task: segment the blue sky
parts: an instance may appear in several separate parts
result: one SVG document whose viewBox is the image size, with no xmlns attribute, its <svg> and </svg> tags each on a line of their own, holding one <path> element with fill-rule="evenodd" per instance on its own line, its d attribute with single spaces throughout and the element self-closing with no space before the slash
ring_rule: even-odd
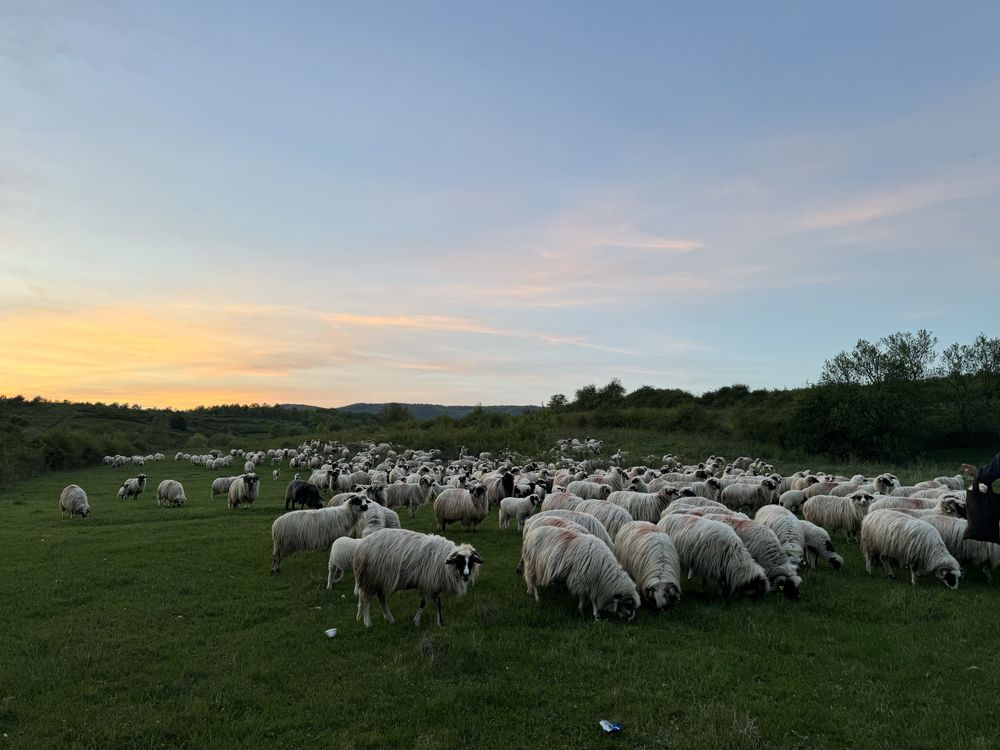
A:
<svg viewBox="0 0 1000 750">
<path fill-rule="evenodd" d="M 361 400 L 539 403 L 552 394 L 619 377 L 629 389 L 645 384 L 702 391 L 739 381 L 758 387 L 798 386 L 817 378 L 824 360 L 860 339 L 928 327 L 945 344 L 997 332 L 1000 209 L 1000 6 L 986 3 L 690 4 L 508 3 L 72 3 L 7 1 L 0 10 L 0 209 L 0 345 L 8 354 L 0 391 L 178 406 L 225 401 L 291 401 L 335 405 Z"/>
</svg>

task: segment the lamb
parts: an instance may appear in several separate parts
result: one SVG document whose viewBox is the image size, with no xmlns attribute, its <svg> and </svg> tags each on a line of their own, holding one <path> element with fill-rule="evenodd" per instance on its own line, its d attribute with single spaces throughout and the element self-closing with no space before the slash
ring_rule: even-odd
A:
<svg viewBox="0 0 1000 750">
<path fill-rule="evenodd" d="M 941 515 L 933 515 L 921 519 L 933 526 L 938 531 L 948 550 L 960 563 L 970 567 L 977 567 L 983 570 L 988 580 L 992 582 L 992 570 L 1000 569 L 1000 545 L 964 538 L 968 522 L 964 519 Z"/>
<path fill-rule="evenodd" d="M 586 480 L 577 480 L 569 483 L 566 489 L 568 492 L 582 499 L 607 499 L 614 489 L 609 485 Z"/>
<path fill-rule="evenodd" d="M 79 486 L 75 484 L 70 484 L 63 489 L 60 495 L 59 502 L 59 509 L 63 515 L 86 517 L 90 514 L 90 508 L 87 496 L 84 490 Z"/>
<path fill-rule="evenodd" d="M 291 511 L 277 518 L 272 525 L 272 535 L 273 545 L 271 573 L 277 573 L 282 560 L 295 552 L 305 550 L 326 550 L 338 537 L 351 535 L 358 521 L 368 509 L 368 501 L 364 495 L 359 494 L 352 497 L 345 505 L 329 508 Z"/>
<path fill-rule="evenodd" d="M 539 599 L 538 587 L 563 580 L 571 594 L 579 599 L 578 609 L 582 613 L 585 598 L 590 600 L 594 621 L 599 620 L 600 610 L 608 610 L 629 621 L 633 619 L 640 602 L 635 584 L 615 558 L 613 553 L 593 536 L 566 529 L 543 527 L 526 530 L 522 546 L 523 573 L 528 593 Z"/>
<path fill-rule="evenodd" d="M 573 510 L 584 498 L 567 491 L 557 491 L 546 495 L 541 505 L 541 510 L 544 511 L 560 509 Z"/>
<path fill-rule="evenodd" d="M 360 540 L 349 537 L 338 537 L 331 546 L 328 567 L 327 591 L 331 589 L 334 582 L 339 581 L 347 570 L 353 571 L 354 565 L 354 556 Z"/>
<path fill-rule="evenodd" d="M 285 498 L 285 511 L 294 510 L 297 504 L 302 510 L 307 506 L 313 509 L 317 509 L 323 507 L 323 500 L 319 488 L 313 484 L 299 479 L 294 479 L 286 485 Z"/>
<path fill-rule="evenodd" d="M 743 519 L 728 515 L 718 515 L 713 517 L 732 528 L 755 560 L 763 569 L 768 579 L 771 590 L 780 590 L 787 599 L 798 600 L 801 579 L 796 572 L 796 565 L 792 563 L 775 533 L 763 523 L 747 519 Z"/>
<path fill-rule="evenodd" d="M 414 516 L 418 506 L 429 502 L 432 490 L 431 485 L 431 480 L 426 477 L 421 477 L 417 484 L 400 483 L 392 484 L 385 486 L 386 507 L 408 507 L 410 518 Z"/>
<path fill-rule="evenodd" d="M 800 520 L 805 542 L 805 559 L 810 568 L 815 568 L 818 557 L 826 560 L 834 570 L 841 570 L 844 564 L 844 560 L 834 549 L 830 536 L 823 528 L 805 520 Z"/>
<path fill-rule="evenodd" d="M 674 500 L 678 498 L 678 491 L 672 487 L 665 487 L 655 493 L 642 493 L 627 491 L 615 491 L 608 496 L 607 501 L 625 508 L 635 520 L 640 520 L 654 523 L 658 521 L 663 510 Z"/>
<path fill-rule="evenodd" d="M 732 509 L 748 508 L 753 511 L 777 501 L 777 483 L 769 478 L 765 478 L 759 484 L 741 483 L 733 484 L 723 489 L 720 498 L 723 503 Z"/>
<path fill-rule="evenodd" d="M 444 532 L 448 523 L 454 523 L 461 522 L 465 530 L 474 529 L 486 518 L 488 512 L 487 489 L 482 485 L 475 485 L 469 490 L 457 488 L 448 488 L 442 491 L 435 500 L 433 506 L 438 529 Z"/>
<path fill-rule="evenodd" d="M 540 497 L 536 494 L 532 494 L 527 497 L 521 498 L 505 498 L 500 501 L 499 516 L 499 528 L 504 529 L 509 528 L 510 519 L 516 519 L 518 531 L 523 531 L 525 521 L 541 503 Z"/>
<path fill-rule="evenodd" d="M 126 479 L 123 483 L 118 495 L 119 499 L 137 498 L 144 490 L 146 486 L 146 474 L 140 474 L 136 477 Z"/>
<path fill-rule="evenodd" d="M 541 512 L 531 517 L 525 522 L 523 531 L 525 534 L 536 524 L 542 523 L 544 519 L 557 518 L 572 521 L 582 526 L 591 534 L 595 536 L 605 543 L 609 550 L 613 550 L 614 546 L 609 534 L 599 520 L 590 514 L 567 510 L 553 510 Z"/>
<path fill-rule="evenodd" d="M 844 531 L 850 539 L 856 537 L 861 527 L 862 520 L 867 512 L 873 500 L 873 496 L 867 493 L 858 492 L 851 496 L 845 498 L 826 495 L 817 495 L 806 500 L 802 507 L 802 512 L 805 519 L 830 531 Z"/>
<path fill-rule="evenodd" d="M 951 555 L 937 529 L 926 521 L 909 517 L 890 509 L 882 509 L 867 513 L 861 527 L 860 546 L 866 562 L 866 571 L 870 574 L 874 563 L 881 561 L 889 576 L 894 578 L 893 562 L 911 569 L 911 583 L 915 586 L 917 576 L 932 574 L 953 590 L 958 588 L 961 572 L 958 561 Z"/>
<path fill-rule="evenodd" d="M 228 494 L 228 504 L 230 508 L 241 507 L 248 507 L 259 497 L 259 477 L 255 474 L 251 473 L 237 477 L 230 486 Z"/>
<path fill-rule="evenodd" d="M 156 493 L 157 501 L 157 505 L 176 507 L 183 505 L 186 501 L 185 493 L 182 484 L 175 480 L 165 479 L 158 485 Z"/>
<path fill-rule="evenodd" d="M 211 495 L 213 498 L 219 495 L 224 495 L 228 496 L 229 489 L 231 485 L 237 477 L 220 477 L 213 480 L 211 487 Z"/>
<path fill-rule="evenodd" d="M 393 623 L 394 619 L 388 607 L 387 595 L 398 590 L 415 589 L 421 593 L 421 601 L 413 620 L 415 626 L 419 626 L 423 611 L 429 598 L 434 600 L 439 627 L 443 625 L 441 595 L 462 596 L 478 575 L 483 560 L 475 548 L 467 544 L 458 545 L 438 535 L 427 535 L 404 529 L 382 529 L 362 539 L 355 552 L 354 563 L 356 585 L 355 589 L 358 594 L 358 618 L 367 627 L 371 627 L 370 602 L 373 595 L 379 600 L 386 622 Z"/>
<path fill-rule="evenodd" d="M 615 556 L 635 582 L 641 598 L 659 612 L 669 610 L 681 597 L 681 588 L 679 579 L 680 561 L 675 547 L 669 537 L 653 524 L 645 521 L 632 521 L 623 525 L 615 538 Z"/>
<path fill-rule="evenodd" d="M 778 501 L 779 505 L 794 513 L 799 513 L 806 499 L 805 494 L 802 490 L 788 490 L 780 495 Z"/>
<path fill-rule="evenodd" d="M 579 512 L 587 513 L 596 517 L 604 526 L 612 540 L 616 539 L 617 534 L 624 525 L 634 520 L 630 513 L 623 507 L 603 500 L 585 500 L 577 504 L 576 509 Z"/>
<path fill-rule="evenodd" d="M 804 558 L 805 544 L 805 539 L 801 523 L 794 513 L 779 505 L 769 505 L 757 510 L 754 519 L 764 524 L 774 532 L 781 543 L 790 561 L 796 566 L 800 564 Z"/>
<path fill-rule="evenodd" d="M 683 514 L 667 514 L 657 523 L 657 527 L 668 534 L 676 547 L 683 569 L 688 570 L 688 578 L 699 577 L 704 580 L 710 578 L 717 580 L 725 597 L 744 592 L 754 598 L 766 594 L 769 590 L 768 579 L 763 569 L 754 559 L 734 530 L 720 521 Z"/>
</svg>

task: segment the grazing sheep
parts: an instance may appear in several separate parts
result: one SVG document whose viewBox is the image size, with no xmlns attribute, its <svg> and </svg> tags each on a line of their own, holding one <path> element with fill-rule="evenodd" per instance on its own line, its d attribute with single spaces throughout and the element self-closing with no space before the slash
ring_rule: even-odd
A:
<svg viewBox="0 0 1000 750">
<path fill-rule="evenodd" d="M 211 487 L 211 495 L 213 498 L 219 495 L 228 495 L 230 487 L 237 477 L 220 477 L 213 480 Z"/>
<path fill-rule="evenodd" d="M 800 520 L 792 512 L 779 505 L 768 505 L 758 510 L 755 515 L 754 520 L 763 523 L 774 532 L 781 543 L 790 561 L 796 566 L 800 564 L 804 558 L 805 544 L 805 539 Z"/>
<path fill-rule="evenodd" d="M 63 515 L 86 517 L 90 514 L 90 508 L 86 493 L 82 488 L 75 484 L 70 484 L 63 489 L 60 495 L 59 502 L 59 506 L 60 510 Z"/>
<path fill-rule="evenodd" d="M 488 512 L 487 489 L 482 485 L 475 485 L 471 489 L 449 488 L 442 491 L 435 500 L 433 506 L 438 529 L 444 532 L 448 523 L 462 523 L 464 530 L 474 529 L 486 518 Z"/>
<path fill-rule="evenodd" d="M 799 513 L 806 499 L 805 494 L 802 490 L 788 490 L 780 495 L 778 501 L 779 505 L 794 513 Z"/>
<path fill-rule="evenodd" d="M 765 478 L 758 484 L 741 483 L 733 484 L 723 489 L 720 500 L 728 507 L 738 510 L 745 507 L 753 511 L 776 502 L 778 498 L 777 491 L 777 484 L 769 478 Z"/>
<path fill-rule="evenodd" d="M 613 542 L 621 528 L 628 523 L 635 520 L 624 507 L 602 500 L 585 500 L 577 504 L 575 510 L 595 516 L 604 526 Z"/>
<path fill-rule="evenodd" d="M 968 522 L 967 520 L 943 515 L 932 515 L 922 519 L 937 529 L 949 552 L 963 565 L 982 569 L 988 580 L 992 582 L 992 571 L 1000 568 L 1000 545 L 992 543 L 964 538 Z"/>
<path fill-rule="evenodd" d="M 416 484 L 400 483 L 386 485 L 385 490 L 386 507 L 408 507 L 411 519 L 415 514 L 417 507 L 430 501 L 432 490 L 432 482 L 426 477 L 421 477 Z"/>
<path fill-rule="evenodd" d="M 538 588 L 558 581 L 565 583 L 570 593 L 578 598 L 578 608 L 582 615 L 585 598 L 589 599 L 594 620 L 598 620 L 600 610 L 610 611 L 629 621 L 633 619 L 640 602 L 635 584 L 608 548 L 592 535 L 566 529 L 542 526 L 525 531 L 522 547 L 523 571 L 528 593 L 539 599 Z"/>
<path fill-rule="evenodd" d="M 129 478 L 124 481 L 121 488 L 118 493 L 119 499 L 137 498 L 145 490 L 146 484 L 146 474 L 139 474 L 137 477 Z"/>
<path fill-rule="evenodd" d="M 165 479 L 158 485 L 156 493 L 157 501 L 157 505 L 176 507 L 183 505 L 186 501 L 185 493 L 182 484 L 175 480 Z"/>
<path fill-rule="evenodd" d="M 681 588 L 679 579 L 680 561 L 675 547 L 667 534 L 658 529 L 656 525 L 645 521 L 631 521 L 622 526 L 615 539 L 615 556 L 635 582 L 642 600 L 660 612 L 670 609 L 681 597 Z"/>
<path fill-rule="evenodd" d="M 949 495 L 939 499 L 933 499 L 914 497 L 881 496 L 870 505 L 869 512 L 883 509 L 892 509 L 918 513 L 909 513 L 915 516 L 939 514 L 962 518 L 966 517 L 965 501 L 953 495 Z"/>
<path fill-rule="evenodd" d="M 504 529 L 509 528 L 510 519 L 516 519 L 518 531 L 523 531 L 525 521 L 542 502 L 538 494 L 532 494 L 527 497 L 521 498 L 505 498 L 500 501 L 499 516 L 499 528 Z"/>
<path fill-rule="evenodd" d="M 926 521 L 910 517 L 891 509 L 881 509 L 866 514 L 861 527 L 860 546 L 866 562 L 866 571 L 870 574 L 874 563 L 881 561 L 888 575 L 894 578 L 893 562 L 910 569 L 911 583 L 915 585 L 918 575 L 934 575 L 950 589 L 957 589 L 961 575 L 959 563 L 949 552 L 938 530 Z"/>
<path fill-rule="evenodd" d="M 244 473 L 249 474 L 255 472 L 256 467 L 253 461 L 247 461 L 244 465 Z"/>
<path fill-rule="evenodd" d="M 965 486 L 965 478 L 960 474 L 949 477 L 943 476 L 935 478 L 935 481 L 947 488 L 952 490 L 959 491 L 963 490 Z"/>
<path fill-rule="evenodd" d="M 682 569 L 688 570 L 688 578 L 700 577 L 703 581 L 710 578 L 717 580 L 724 596 L 745 593 L 754 598 L 766 594 L 769 590 L 768 579 L 763 569 L 754 559 L 734 530 L 720 521 L 683 514 L 667 514 L 657 523 L 657 527 L 668 534 L 674 543 L 681 561 Z"/>
<path fill-rule="evenodd" d="M 272 472 L 272 479 L 276 481 L 279 478 L 280 474 L 280 470 L 275 468 Z"/>
<path fill-rule="evenodd" d="M 295 552 L 305 550 L 320 550 L 329 548 L 336 539 L 342 536 L 350 536 L 359 520 L 368 508 L 368 501 L 364 495 L 359 494 L 352 497 L 345 505 L 329 508 L 291 511 L 277 518 L 272 525 L 273 552 L 271 573 L 279 572 L 280 562 Z"/>
<path fill-rule="evenodd" d="M 605 528 L 597 518 L 589 514 L 568 510 L 554 510 L 550 511 L 544 511 L 532 516 L 525 522 L 523 531 L 525 534 L 536 524 L 542 523 L 544 519 L 553 518 L 560 518 L 574 522 L 584 527 L 588 532 L 601 540 L 612 552 L 614 547 L 613 542 Z"/>
<path fill-rule="evenodd" d="M 763 569 L 768 579 L 771 590 L 780 590 L 786 598 L 798 600 L 802 579 L 796 574 L 796 565 L 792 563 L 775 533 L 763 523 L 748 519 L 723 514 L 714 516 L 714 520 L 719 520 L 732 528 L 755 560 Z"/>
<path fill-rule="evenodd" d="M 658 521 L 663 510 L 674 500 L 678 498 L 678 491 L 672 487 L 665 487 L 654 493 L 643 493 L 627 491 L 615 491 L 608 496 L 607 501 L 625 508 L 634 519 L 654 523 Z"/>
<path fill-rule="evenodd" d="M 858 492 L 849 497 L 838 497 L 827 495 L 817 495 L 806 500 L 802 507 L 802 512 L 805 519 L 822 527 L 829 531 L 844 531 L 849 539 L 856 538 L 863 519 L 873 501 L 873 496 L 867 493 Z"/>
<path fill-rule="evenodd" d="M 566 489 L 569 493 L 583 499 L 607 499 L 614 490 L 610 485 L 595 482 L 587 480 L 577 480 L 569 483 Z"/>
<path fill-rule="evenodd" d="M 438 625 L 443 626 L 441 595 L 449 595 L 457 597 L 464 595 L 469 584 L 475 581 L 483 560 L 473 546 L 467 544 L 457 545 L 441 536 L 424 534 L 404 529 L 382 529 L 362 539 L 355 552 L 354 563 L 356 585 L 355 589 L 358 594 L 358 618 L 367 627 L 371 627 L 370 602 L 373 595 L 379 600 L 386 622 L 393 623 L 394 619 L 388 607 L 387 596 L 398 590 L 415 589 L 421 593 L 421 601 L 413 620 L 418 627 L 428 599 L 432 599 L 435 605 Z"/>
<path fill-rule="evenodd" d="M 237 477 L 230 486 L 228 494 L 228 504 L 230 508 L 241 507 L 248 507 L 259 497 L 259 477 L 255 474 L 251 473 Z"/>
<path fill-rule="evenodd" d="M 577 505 L 585 499 L 567 491 L 556 491 L 545 496 L 541 506 L 542 511 L 562 509 L 569 510 L 574 510 Z"/>
<path fill-rule="evenodd" d="M 731 510 L 722 503 L 705 497 L 685 495 L 682 495 L 673 501 L 667 508 L 665 512 L 673 512 L 675 508 L 685 507 L 689 508 L 694 507 L 698 507 L 706 509 L 714 509 Z"/>
<path fill-rule="evenodd" d="M 323 507 L 323 500 L 319 489 L 315 484 L 298 479 L 294 479 L 286 485 L 285 498 L 285 511 L 294 510 L 297 504 L 301 510 L 308 506 L 309 508 L 316 509 Z"/>
<path fill-rule="evenodd" d="M 354 556 L 360 540 L 349 537 L 338 537 L 331 546 L 328 567 L 327 591 L 331 589 L 333 583 L 339 581 L 347 570 L 353 571 L 354 565 Z"/>
<path fill-rule="evenodd" d="M 842 570 L 844 563 L 843 558 L 835 551 L 830 537 L 826 530 L 806 520 L 800 520 L 805 542 L 805 560 L 810 568 L 815 568 L 818 557 L 826 560 L 834 570 Z"/>
<path fill-rule="evenodd" d="M 360 528 L 356 526 L 355 535 L 360 537 L 367 536 L 383 528 L 401 528 L 399 516 L 394 510 L 386 508 L 376 501 L 369 499 L 368 508 L 361 520 Z"/>
</svg>

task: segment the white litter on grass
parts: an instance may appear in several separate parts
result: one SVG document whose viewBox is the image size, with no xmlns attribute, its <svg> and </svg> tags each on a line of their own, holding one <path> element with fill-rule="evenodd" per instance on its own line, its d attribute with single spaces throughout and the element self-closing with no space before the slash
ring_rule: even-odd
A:
<svg viewBox="0 0 1000 750">
<path fill-rule="evenodd" d="M 327 630 L 326 629 L 325 633 L 328 638 L 332 638 L 336 636 L 337 632 L 337 628 L 331 628 Z"/>
</svg>

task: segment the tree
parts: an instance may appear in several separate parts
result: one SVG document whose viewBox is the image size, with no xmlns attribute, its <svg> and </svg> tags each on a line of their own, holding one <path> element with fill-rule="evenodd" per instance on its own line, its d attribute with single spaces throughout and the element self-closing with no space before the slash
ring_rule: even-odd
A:
<svg viewBox="0 0 1000 750">
<path fill-rule="evenodd" d="M 380 420 L 385 424 L 391 424 L 413 420 L 413 415 L 409 407 L 403 404 L 396 402 L 392 402 L 384 405 L 380 413 Z"/>
<path fill-rule="evenodd" d="M 573 406 L 579 409 L 592 409 L 596 406 L 598 399 L 598 390 L 595 385 L 590 384 L 580 388 L 576 391 Z"/>
<path fill-rule="evenodd" d="M 939 369 L 939 374 L 949 387 L 954 395 L 962 429 L 967 431 L 969 414 L 971 407 L 971 396 L 974 383 L 973 375 L 975 371 L 972 346 L 953 343 L 942 352 L 942 363 Z"/>
<path fill-rule="evenodd" d="M 988 338 L 981 332 L 969 347 L 970 368 L 973 373 L 980 383 L 985 401 L 990 405 L 1000 396 L 1000 338 Z"/>
<path fill-rule="evenodd" d="M 548 408 L 556 410 L 566 406 L 568 402 L 567 398 L 564 394 L 558 393 L 551 396 L 547 404 Z"/>
<path fill-rule="evenodd" d="M 616 405 L 620 403 L 625 395 L 626 391 L 619 378 L 614 378 L 597 392 L 598 400 L 601 405 Z"/>
</svg>

